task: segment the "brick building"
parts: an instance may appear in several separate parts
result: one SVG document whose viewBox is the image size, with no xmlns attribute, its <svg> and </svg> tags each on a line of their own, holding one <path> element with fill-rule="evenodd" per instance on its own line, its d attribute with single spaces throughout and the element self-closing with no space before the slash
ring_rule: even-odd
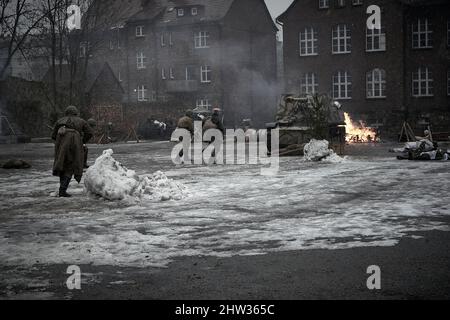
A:
<svg viewBox="0 0 450 320">
<path fill-rule="evenodd" d="M 277 77 L 276 40 L 277 29 L 263 0 L 185 0 L 181 1 L 153 0 L 133 0 L 126 4 L 122 1 L 107 1 L 97 0 L 90 11 L 97 16 L 96 20 L 103 28 L 101 35 L 102 41 L 89 51 L 92 62 L 108 61 L 125 91 L 125 100 L 128 105 L 148 106 L 149 116 L 153 107 L 159 104 L 173 105 L 175 109 L 211 108 L 218 107 L 224 110 L 226 125 L 230 127 L 239 125 L 244 118 L 252 118 L 257 125 L 262 126 L 273 119 L 278 92 L 276 81 Z M 81 54 L 85 54 L 86 49 L 82 47 Z M 90 43 L 82 46 L 90 48 Z"/>
<path fill-rule="evenodd" d="M 384 131 L 399 132 L 399 127 L 405 118 L 418 130 L 431 123 L 435 130 L 448 130 L 450 125 L 450 5 L 449 1 L 393 0 L 297 0 L 277 19 L 283 26 L 284 36 L 285 91 L 299 93 L 310 93 L 314 92 L 327 93 L 342 102 L 343 106 L 355 119 L 367 121 L 369 125 L 384 126 Z M 378 5 L 381 9 L 382 30 L 370 30 L 365 26 L 369 16 L 366 12 L 369 5 Z"/>
</svg>

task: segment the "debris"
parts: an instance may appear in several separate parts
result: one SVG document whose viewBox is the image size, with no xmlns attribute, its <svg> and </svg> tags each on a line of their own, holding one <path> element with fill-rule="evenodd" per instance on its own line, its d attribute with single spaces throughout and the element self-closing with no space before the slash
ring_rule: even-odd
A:
<svg viewBox="0 0 450 320">
<path fill-rule="evenodd" d="M 3 164 L 2 168 L 5 169 L 27 169 L 31 168 L 31 165 L 27 162 L 26 161 L 13 159 L 14 160 L 10 160 Z"/>
<path fill-rule="evenodd" d="M 87 170 L 85 180 L 85 186 L 88 193 L 99 196 L 107 200 L 113 201 L 124 200 L 140 200 L 140 199 L 161 201 L 176 200 L 180 200 L 187 195 L 186 188 L 182 185 L 168 178 L 163 172 L 159 171 L 152 175 L 146 176 L 140 176 L 134 171 L 128 169 L 113 158 L 113 150 L 110 149 L 103 152 L 103 155 L 98 158 L 93 166 Z"/>
</svg>

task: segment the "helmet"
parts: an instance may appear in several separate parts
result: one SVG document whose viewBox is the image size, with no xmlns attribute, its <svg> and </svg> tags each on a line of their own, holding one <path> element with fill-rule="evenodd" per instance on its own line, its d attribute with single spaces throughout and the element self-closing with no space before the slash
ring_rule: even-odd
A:
<svg viewBox="0 0 450 320">
<path fill-rule="evenodd" d="M 68 116 L 79 116 L 79 112 L 77 108 L 74 106 L 68 106 L 65 111 L 65 115 Z"/>
<path fill-rule="evenodd" d="M 90 118 L 87 122 L 88 124 L 91 128 L 95 128 L 97 125 L 97 124 L 95 120 L 91 118 L 91 120 Z"/>
</svg>

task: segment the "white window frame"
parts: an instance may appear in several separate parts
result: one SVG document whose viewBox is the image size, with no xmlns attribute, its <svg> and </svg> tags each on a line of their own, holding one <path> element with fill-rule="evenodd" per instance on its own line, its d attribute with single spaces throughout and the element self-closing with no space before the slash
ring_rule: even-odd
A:
<svg viewBox="0 0 450 320">
<path fill-rule="evenodd" d="M 142 37 L 146 36 L 144 34 L 144 26 L 137 26 L 136 29 L 136 37 Z"/>
<path fill-rule="evenodd" d="M 165 68 L 163 68 L 165 67 L 161 68 L 161 78 L 162 80 L 166 80 L 167 79 L 166 74 Z"/>
<path fill-rule="evenodd" d="M 338 71 L 333 75 L 332 84 L 333 98 L 339 100 L 348 100 L 352 99 L 352 78 L 349 72 L 345 71 Z"/>
<path fill-rule="evenodd" d="M 433 73 L 427 68 L 421 67 L 416 71 L 412 73 L 412 97 L 434 97 L 434 88 L 433 83 L 434 85 Z"/>
<path fill-rule="evenodd" d="M 299 33 L 300 56 L 314 56 L 318 55 L 318 33 L 316 29 L 312 27 L 306 27 L 304 30 Z"/>
<path fill-rule="evenodd" d="M 433 48 L 433 35 L 432 24 L 428 18 L 419 18 L 416 22 L 412 24 L 412 49 L 426 49 Z M 424 42 L 424 44 L 421 43 Z"/>
<path fill-rule="evenodd" d="M 169 46 L 173 46 L 173 33 L 171 32 L 169 32 Z"/>
<path fill-rule="evenodd" d="M 110 50 L 114 50 L 114 41 L 112 40 L 110 40 L 109 46 Z"/>
<path fill-rule="evenodd" d="M 183 8 L 179 8 L 178 10 L 177 8 L 177 16 L 179 17 L 183 17 L 185 13 L 184 14 L 184 10 Z"/>
<path fill-rule="evenodd" d="M 211 83 L 211 67 L 207 65 L 200 67 L 200 73 L 201 83 Z"/>
<path fill-rule="evenodd" d="M 302 95 L 303 94 L 314 94 L 318 93 L 318 86 L 319 88 L 317 74 L 315 73 L 306 73 L 302 75 L 300 87 Z"/>
<path fill-rule="evenodd" d="M 198 8 L 194 7 L 192 8 L 191 9 L 191 15 L 193 16 L 197 16 L 198 14 Z"/>
<path fill-rule="evenodd" d="M 147 59 L 144 52 L 142 51 L 138 52 L 137 52 L 136 56 L 137 62 L 137 69 L 139 70 L 146 69 Z"/>
<path fill-rule="evenodd" d="M 162 33 L 160 37 L 160 43 L 161 47 L 165 47 L 166 46 L 165 37 L 164 33 Z"/>
<path fill-rule="evenodd" d="M 208 42 L 210 36 L 208 31 L 199 31 L 194 34 L 194 45 L 195 49 L 200 49 L 209 48 L 209 46 Z"/>
<path fill-rule="evenodd" d="M 211 110 L 212 106 L 212 105 L 209 99 L 205 98 L 198 98 L 196 102 L 196 107 L 198 108 L 202 108 L 207 110 Z"/>
<path fill-rule="evenodd" d="M 122 75 L 121 71 L 118 71 L 118 80 L 119 82 L 123 82 Z"/>
<path fill-rule="evenodd" d="M 381 29 L 370 29 L 366 28 L 366 52 L 377 52 L 386 51 L 386 34 L 385 27 L 381 25 Z M 378 48 L 374 48 L 377 46 L 378 44 Z"/>
<path fill-rule="evenodd" d="M 137 99 L 139 102 L 143 102 L 148 101 L 148 99 L 147 95 L 148 89 L 144 86 L 146 85 L 139 85 L 137 89 Z"/>
<path fill-rule="evenodd" d="M 363 5 L 363 0 L 352 0 L 352 5 L 355 6 Z"/>
<path fill-rule="evenodd" d="M 174 70 L 171 66 L 169 69 L 169 75 L 170 79 L 173 79 L 171 80 L 175 79 L 174 72 Z"/>
<path fill-rule="evenodd" d="M 328 9 L 330 6 L 330 0 L 319 0 L 319 9 Z"/>
<path fill-rule="evenodd" d="M 337 6 L 338 8 L 342 8 L 346 6 L 346 0 L 336 0 L 337 2 Z"/>
<path fill-rule="evenodd" d="M 332 53 L 335 54 L 347 54 L 351 53 L 352 48 L 351 45 L 351 30 L 347 24 L 338 24 L 333 27 L 332 32 Z"/>
<path fill-rule="evenodd" d="M 88 50 L 88 48 L 89 44 L 86 42 L 82 42 L 80 43 L 79 52 L 79 57 L 82 58 L 86 58 Z"/>
<path fill-rule="evenodd" d="M 386 98 L 386 72 L 382 69 L 377 68 L 370 71 L 366 73 L 366 97 L 369 99 L 373 99 Z"/>
</svg>

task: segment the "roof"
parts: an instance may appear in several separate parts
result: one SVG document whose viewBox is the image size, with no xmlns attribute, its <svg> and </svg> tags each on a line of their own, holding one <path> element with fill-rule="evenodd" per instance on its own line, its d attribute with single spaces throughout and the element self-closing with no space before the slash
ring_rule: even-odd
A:
<svg viewBox="0 0 450 320">
<path fill-rule="evenodd" d="M 396 0 L 404 4 L 414 6 L 434 5 L 443 4 L 448 4 L 448 0 Z M 291 9 L 301 0 L 294 0 L 288 8 L 280 15 L 276 18 L 276 21 L 278 21 L 282 22 L 283 20 Z"/>
<path fill-rule="evenodd" d="M 124 26 L 128 19 L 143 10 L 142 0 L 94 0 L 88 10 L 86 16 L 91 18 L 89 22 L 95 24 L 95 27 L 102 28 L 111 28 L 120 27 Z"/>
</svg>

